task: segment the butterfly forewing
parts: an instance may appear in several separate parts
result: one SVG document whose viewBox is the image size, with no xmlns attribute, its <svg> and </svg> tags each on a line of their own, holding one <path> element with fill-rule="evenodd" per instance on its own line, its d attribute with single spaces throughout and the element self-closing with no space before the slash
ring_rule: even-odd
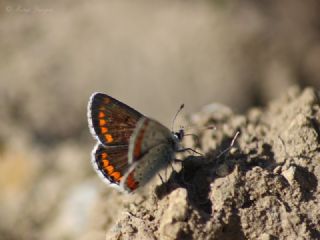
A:
<svg viewBox="0 0 320 240">
<path fill-rule="evenodd" d="M 128 145 L 130 137 L 132 134 L 138 121 L 143 115 L 137 111 L 121 102 L 105 94 L 99 93 L 94 93 L 91 97 L 88 106 L 88 120 L 91 133 L 104 145 L 107 146 Z"/>
</svg>

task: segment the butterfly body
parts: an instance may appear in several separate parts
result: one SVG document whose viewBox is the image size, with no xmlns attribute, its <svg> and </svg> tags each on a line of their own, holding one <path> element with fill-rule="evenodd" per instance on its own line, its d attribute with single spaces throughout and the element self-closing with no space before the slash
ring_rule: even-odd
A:
<svg viewBox="0 0 320 240">
<path fill-rule="evenodd" d="M 107 183 L 121 191 L 130 192 L 145 184 L 161 169 L 165 168 L 172 160 L 176 151 L 180 149 L 179 143 L 181 139 L 179 135 L 172 133 L 169 129 L 158 122 L 143 115 L 137 111 L 121 102 L 103 93 L 94 93 L 90 98 L 88 105 L 88 121 L 90 130 L 92 134 L 98 141 L 92 152 L 92 165 L 102 179 Z"/>
</svg>

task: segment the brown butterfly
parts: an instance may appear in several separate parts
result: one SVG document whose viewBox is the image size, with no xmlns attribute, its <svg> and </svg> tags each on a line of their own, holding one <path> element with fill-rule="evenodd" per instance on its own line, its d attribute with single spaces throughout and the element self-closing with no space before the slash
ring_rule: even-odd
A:
<svg viewBox="0 0 320 240">
<path fill-rule="evenodd" d="M 184 135 L 183 129 L 178 132 L 173 132 L 158 122 L 143 115 L 137 111 L 123 103 L 103 93 L 94 93 L 90 98 L 88 105 L 88 120 L 90 131 L 98 141 L 92 152 L 92 164 L 94 168 L 103 181 L 121 191 L 130 192 L 145 184 L 161 169 L 166 167 L 174 158 L 175 152 L 189 150 L 180 148 L 180 142 Z"/>
</svg>

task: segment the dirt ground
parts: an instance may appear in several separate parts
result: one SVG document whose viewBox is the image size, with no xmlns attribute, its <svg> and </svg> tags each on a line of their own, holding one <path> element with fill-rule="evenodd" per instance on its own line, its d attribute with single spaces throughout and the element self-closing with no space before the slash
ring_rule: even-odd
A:
<svg viewBox="0 0 320 240">
<path fill-rule="evenodd" d="M 319 239 L 319 217 L 318 102 L 318 90 L 320 86 L 320 2 L 313 0 L 229 1 L 213 0 L 191 1 L 152 1 L 142 0 L 104 1 L 64 1 L 34 0 L 22 1 L 2 0 L 0 6 L 0 240 L 72 240 L 134 239 Z M 144 114 L 170 127 L 172 117 L 181 103 L 185 104 L 183 124 L 188 132 L 197 134 L 199 138 L 186 137 L 184 145 L 202 152 L 204 157 L 186 153 L 176 156 L 184 162 L 174 164 L 174 173 L 170 167 L 161 174 L 167 184 L 162 184 L 158 177 L 138 194 L 124 195 L 105 185 L 96 175 L 90 163 L 90 153 L 95 143 L 89 132 L 86 113 L 89 96 L 96 91 L 104 92 L 120 100 Z M 232 148 L 228 149 L 236 131 L 240 131 Z M 204 130 L 205 126 L 215 125 L 215 130 Z M 287 91 L 294 84 L 299 87 Z M 311 85 L 313 90 L 304 88 Z"/>
<path fill-rule="evenodd" d="M 200 129 L 195 132 L 199 137 L 198 141 L 188 139 L 185 143 L 204 153 L 204 156 L 186 156 L 180 167 L 176 165 L 167 182 L 163 184 L 156 178 L 147 191 L 126 196 L 117 220 L 107 232 L 107 239 L 143 239 L 259 239 L 263 240 L 280 239 L 320 239 L 320 188 L 319 123 L 320 119 L 319 92 L 309 88 L 302 91 L 297 88 L 293 88 L 278 100 L 271 102 L 266 109 L 252 109 L 245 115 L 235 115 L 226 107 L 211 105 L 200 112 L 192 115 L 187 120 Z M 201 130 L 202 126 L 215 125 L 215 130 Z M 237 131 L 240 132 L 232 147 L 228 149 Z M 105 212 L 110 212 L 110 205 L 104 203 Z M 101 218 L 107 218 L 98 209 Z"/>
</svg>

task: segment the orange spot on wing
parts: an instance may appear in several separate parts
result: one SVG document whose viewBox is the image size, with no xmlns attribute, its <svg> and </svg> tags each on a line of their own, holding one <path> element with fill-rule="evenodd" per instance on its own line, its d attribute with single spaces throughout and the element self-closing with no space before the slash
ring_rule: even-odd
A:
<svg viewBox="0 0 320 240">
<path fill-rule="evenodd" d="M 107 143 L 109 143 L 113 141 L 113 139 L 112 135 L 108 134 L 105 135 L 105 141 L 106 139 Z"/>
<path fill-rule="evenodd" d="M 103 159 L 107 158 L 107 153 L 103 152 L 101 155 L 102 160 Z"/>
<path fill-rule="evenodd" d="M 102 160 L 103 167 L 106 168 L 108 167 L 109 163 L 110 162 L 106 159 Z"/>
<path fill-rule="evenodd" d="M 98 118 L 104 118 L 106 116 L 104 112 L 102 111 L 100 111 L 98 115 Z"/>
<path fill-rule="evenodd" d="M 102 134 L 105 134 L 108 130 L 109 129 L 105 127 L 101 127 L 101 129 L 100 129 Z"/>
<path fill-rule="evenodd" d="M 137 142 L 134 148 L 134 157 L 137 158 L 141 155 L 141 141 L 137 141 Z"/>
<path fill-rule="evenodd" d="M 115 181 L 119 181 L 121 177 L 121 176 L 120 172 L 115 172 L 111 174 L 112 175 L 109 175 L 113 177 Z"/>
<path fill-rule="evenodd" d="M 133 177 L 133 172 L 131 172 L 128 177 L 127 180 L 127 185 L 132 191 L 136 189 L 138 186 L 138 182 L 135 181 Z"/>
<path fill-rule="evenodd" d="M 139 135 L 140 136 L 137 136 L 136 142 L 134 148 L 134 156 L 135 158 L 139 158 L 141 154 L 142 149 L 141 149 L 143 138 L 144 138 L 145 130 L 148 124 L 148 122 L 146 122 L 144 127 L 141 131 Z"/>
<path fill-rule="evenodd" d="M 99 126 L 103 126 L 107 123 L 106 120 L 102 119 L 100 119 L 99 122 Z"/>
<path fill-rule="evenodd" d="M 113 172 L 114 170 L 114 167 L 110 165 L 111 166 L 109 166 L 105 168 L 107 171 L 110 176 Z"/>
</svg>

